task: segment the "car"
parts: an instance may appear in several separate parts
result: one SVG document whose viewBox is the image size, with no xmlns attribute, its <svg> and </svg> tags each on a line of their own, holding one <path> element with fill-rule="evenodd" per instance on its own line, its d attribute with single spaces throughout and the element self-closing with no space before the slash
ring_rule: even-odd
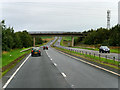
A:
<svg viewBox="0 0 120 90">
<path fill-rule="evenodd" d="M 99 53 L 102 53 L 100 52 L 105 53 L 103 52 L 108 53 L 106 52 L 110 53 L 110 49 L 106 46 L 101 46 L 99 49 Z"/>
<path fill-rule="evenodd" d="M 48 46 L 43 46 L 43 50 L 48 50 Z"/>
<path fill-rule="evenodd" d="M 36 56 L 41 56 L 41 52 L 40 47 L 33 47 L 31 52 L 31 56 L 38 55 Z"/>
</svg>

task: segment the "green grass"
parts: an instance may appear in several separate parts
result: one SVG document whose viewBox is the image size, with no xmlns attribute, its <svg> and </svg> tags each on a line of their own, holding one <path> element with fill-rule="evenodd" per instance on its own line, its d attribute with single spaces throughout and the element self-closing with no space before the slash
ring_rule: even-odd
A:
<svg viewBox="0 0 120 90">
<path fill-rule="evenodd" d="M 68 36 L 66 37 L 62 37 L 63 40 L 68 41 L 72 41 L 72 37 Z M 74 37 L 74 39 L 77 39 L 79 37 Z"/>
<path fill-rule="evenodd" d="M 27 48 L 23 48 L 20 50 L 25 50 L 33 47 L 29 47 Z"/>
<path fill-rule="evenodd" d="M 68 41 L 72 41 L 72 37 L 64 37 L 61 39 Z"/>
<path fill-rule="evenodd" d="M 120 55 L 120 51 L 117 49 L 111 49 L 109 50 L 113 53 L 119 53 Z"/>
<path fill-rule="evenodd" d="M 31 52 L 29 51 L 19 52 L 24 49 L 13 49 L 15 50 L 12 50 L 6 53 L 2 54 L 2 67 L 9 64 L 10 63 L 19 57 L 28 52 Z M 27 48 L 23 48 L 25 49 Z M 1 67 L 0 66 L 0 68 L 1 68 Z"/>
<path fill-rule="evenodd" d="M 51 38 L 53 37 L 47 36 L 45 36 L 40 38 L 44 39 Z"/>
<path fill-rule="evenodd" d="M 118 69 L 118 65 L 120 62 L 109 59 L 101 58 L 103 57 L 100 58 L 97 56 L 90 55 L 86 54 L 88 55 L 77 52 L 71 51 L 64 49 L 56 47 L 55 48 L 66 53 L 76 56 L 89 60 L 91 60 L 91 61 L 99 63 L 113 68 Z"/>
<path fill-rule="evenodd" d="M 92 48 L 91 48 L 79 47 L 71 47 L 74 48 L 84 49 L 91 50 L 96 50 Z"/>
<path fill-rule="evenodd" d="M 77 48 L 90 50 L 99 51 L 99 49 L 97 48 L 93 49 L 93 48 L 81 47 L 71 47 L 73 48 Z M 119 50 L 117 49 L 110 49 L 110 52 L 113 53 L 119 53 L 120 54 Z"/>
<path fill-rule="evenodd" d="M 63 42 L 63 38 L 60 43 L 61 46 L 64 46 Z"/>
<path fill-rule="evenodd" d="M 92 45 L 85 45 L 81 44 L 83 45 L 79 44 L 80 47 L 76 46 L 72 47 L 73 48 L 77 48 L 90 50 L 99 51 L 99 49 L 97 48 L 90 48 L 90 46 Z M 60 43 L 61 46 L 69 46 L 67 44 L 68 42 L 66 41 L 70 41 L 71 42 L 72 41 L 72 37 L 63 37 Z M 120 51 L 118 49 L 114 49 L 110 48 L 111 53 L 119 53 L 120 55 Z M 79 37 L 74 37 L 74 39 L 77 39 Z M 92 46 L 94 46 L 93 44 Z M 88 46 L 89 48 L 87 48 Z"/>
<path fill-rule="evenodd" d="M 2 67 L 2 57 L 0 57 L 0 67 Z"/>
<path fill-rule="evenodd" d="M 61 46 L 66 46 L 67 47 L 71 46 L 72 43 L 71 38 L 72 37 L 63 37 L 60 43 Z"/>
<path fill-rule="evenodd" d="M 10 70 L 15 66 L 16 66 L 16 64 L 22 60 L 25 56 L 24 56 L 18 60 L 15 64 L 13 64 L 7 69 L 3 72 L 2 71 L 2 76 L 3 76 Z M 0 78 L 1 78 L 1 77 L 0 76 Z"/>
</svg>

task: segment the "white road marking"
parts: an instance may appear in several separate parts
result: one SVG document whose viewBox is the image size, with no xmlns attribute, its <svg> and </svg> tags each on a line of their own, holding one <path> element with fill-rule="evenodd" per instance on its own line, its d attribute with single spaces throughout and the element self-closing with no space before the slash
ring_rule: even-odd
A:
<svg viewBox="0 0 120 90">
<path fill-rule="evenodd" d="M 107 69 L 101 67 L 96 65 L 83 60 L 70 55 L 62 52 L 58 50 L 57 51 L 59 52 L 70 57 L 80 61 L 90 65 L 100 69 L 106 71 L 115 75 L 120 76 L 120 74 L 117 73 Z"/>
<path fill-rule="evenodd" d="M 28 59 L 31 55 L 30 53 L 29 55 L 24 61 L 17 69 L 10 78 L 5 84 L 3 87 L 4 88 L 6 88 L 8 84 L 9 84 L 16 74 L 24 64 Z"/>
<path fill-rule="evenodd" d="M 74 85 L 71 85 L 71 87 L 74 87 Z"/>
<path fill-rule="evenodd" d="M 48 53 L 46 50 L 46 54 L 47 54 L 49 58 L 51 58 Z"/>
<path fill-rule="evenodd" d="M 58 65 L 56 63 L 52 63 L 56 66 Z"/>
<path fill-rule="evenodd" d="M 66 76 L 64 73 L 60 73 L 64 76 L 62 77 L 66 77 Z"/>
<path fill-rule="evenodd" d="M 50 60 L 52 61 L 52 57 Z"/>
</svg>

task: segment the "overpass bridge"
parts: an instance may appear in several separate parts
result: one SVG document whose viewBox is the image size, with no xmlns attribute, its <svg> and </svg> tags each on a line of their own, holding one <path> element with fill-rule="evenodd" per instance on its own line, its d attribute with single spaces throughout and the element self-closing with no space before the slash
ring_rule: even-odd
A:
<svg viewBox="0 0 120 90">
<path fill-rule="evenodd" d="M 56 36 L 61 37 L 65 36 L 63 37 L 67 36 L 71 36 L 72 38 L 72 46 L 74 46 L 74 38 L 75 36 L 83 38 L 84 37 L 88 34 L 84 33 L 78 32 L 52 32 L 48 31 L 50 32 L 28 32 L 33 38 L 33 46 L 35 46 L 35 37 L 38 36 Z"/>
</svg>

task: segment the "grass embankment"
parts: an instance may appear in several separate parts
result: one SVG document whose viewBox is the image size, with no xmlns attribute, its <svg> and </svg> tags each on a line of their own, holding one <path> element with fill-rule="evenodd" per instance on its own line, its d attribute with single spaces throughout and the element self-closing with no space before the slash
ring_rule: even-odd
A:
<svg viewBox="0 0 120 90">
<path fill-rule="evenodd" d="M 90 45 L 88 49 L 88 47 L 80 47 L 82 46 L 76 47 L 77 46 L 73 47 L 74 48 L 85 49 L 90 50 L 99 51 L 99 48 L 93 48 L 91 47 L 90 49 Z M 109 47 L 110 48 L 110 52 L 113 53 L 119 53 L 120 55 L 120 51 L 119 51 L 117 47 L 117 49 L 113 49 Z"/>
<path fill-rule="evenodd" d="M 44 36 L 40 38 L 45 39 L 53 38 L 54 37 L 48 36 Z"/>
<path fill-rule="evenodd" d="M 62 37 L 62 39 L 60 43 L 61 46 L 65 46 L 68 47 L 72 46 L 72 37 L 67 37 L 69 36 L 66 37 Z M 77 39 L 79 37 L 74 37 L 74 39 Z"/>
<path fill-rule="evenodd" d="M 75 48 L 84 49 L 90 50 L 99 51 L 99 48 L 96 47 L 96 45 L 88 45 L 82 44 L 78 44 L 75 46 L 71 48 Z M 71 47 L 72 38 L 70 37 L 63 37 L 60 43 L 61 46 L 64 46 L 68 47 L 68 44 L 69 42 Z M 120 47 L 109 46 L 111 53 L 119 53 L 120 55 L 119 47 L 120 49 Z M 74 37 L 74 39 L 77 39 L 77 37 Z"/>
<path fill-rule="evenodd" d="M 94 62 L 104 65 L 117 69 L 119 69 L 118 66 L 118 65 L 120 62 L 108 59 L 102 58 L 103 57 L 100 58 L 97 56 L 88 55 L 87 53 L 87 55 L 82 53 L 71 51 L 64 49 L 56 47 L 55 46 L 56 49 L 69 54 L 72 55 L 83 58 L 84 59 Z"/>
<path fill-rule="evenodd" d="M 3 52 L 2 57 L 2 67 L 8 64 L 16 59 L 24 54 L 28 52 L 28 51 L 20 52 L 21 50 L 25 50 L 23 49 L 15 49 L 13 50 L 12 50 L 8 52 Z M 27 49 L 26 47 L 25 49 Z M 29 52 L 30 52 L 31 51 L 29 51 Z M 1 68 L 1 67 L 0 66 L 0 68 Z"/>
<path fill-rule="evenodd" d="M 49 42 L 49 41 L 54 39 L 54 37 L 44 36 L 46 37 L 41 37 L 43 41 L 45 41 Z"/>
<path fill-rule="evenodd" d="M 19 51 L 26 49 L 27 49 L 29 48 L 25 48 L 21 49 L 15 49 L 8 52 L 3 52 L 2 55 L 2 67 L 1 66 L 0 68 L 2 68 L 2 77 L 3 76 L 11 69 L 19 62 L 28 54 L 29 54 L 31 50 L 26 51 L 22 52 Z"/>
</svg>

